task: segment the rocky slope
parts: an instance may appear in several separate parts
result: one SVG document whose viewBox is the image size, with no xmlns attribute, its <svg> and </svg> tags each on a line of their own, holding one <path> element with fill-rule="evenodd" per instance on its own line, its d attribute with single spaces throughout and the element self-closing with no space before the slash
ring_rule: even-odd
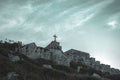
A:
<svg viewBox="0 0 120 80">
<path fill-rule="evenodd" d="M 93 69 L 85 65 L 84 64 L 71 62 L 71 66 L 69 67 L 61 65 L 56 65 L 54 62 L 47 60 L 39 58 L 40 59 L 34 59 L 34 60 L 29 58 L 21 53 L 18 53 L 14 51 L 15 49 L 15 47 L 11 46 L 14 44 L 9 44 L 9 46 L 7 42 L 7 44 L 0 44 L 0 80 L 120 80 L 120 79 L 119 75 L 108 75 L 110 74 L 100 72 Z M 11 58 L 11 54 L 12 56 L 16 56 L 20 59 L 18 59 L 15 61 L 14 62 Z M 77 72 L 77 66 L 79 65 L 83 67 L 80 71 L 81 72 Z M 15 46 L 17 47 L 16 44 Z"/>
</svg>

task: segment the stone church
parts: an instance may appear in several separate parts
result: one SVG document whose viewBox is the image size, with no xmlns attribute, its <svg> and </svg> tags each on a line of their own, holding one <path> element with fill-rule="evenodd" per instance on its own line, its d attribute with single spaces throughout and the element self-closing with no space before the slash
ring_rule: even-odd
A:
<svg viewBox="0 0 120 80">
<path fill-rule="evenodd" d="M 117 69 L 111 68 L 110 65 L 101 64 L 100 61 L 96 61 L 95 58 L 91 57 L 90 57 L 89 53 L 83 52 L 78 50 L 72 49 L 69 50 L 65 52 L 62 51 L 62 46 L 61 48 L 59 41 L 58 43 L 56 39 L 57 37 L 56 35 L 52 36 L 54 37 L 54 40 L 49 43 L 51 44 L 49 44 L 45 47 L 39 47 L 34 43 L 32 43 L 24 45 L 18 49 L 18 52 L 22 53 L 23 54 L 24 54 L 30 58 L 34 59 L 39 58 L 41 58 L 53 61 L 54 62 L 59 65 L 61 65 L 70 66 L 70 62 L 72 61 L 77 62 L 81 62 L 97 70 L 104 72 L 108 72 L 112 74 L 115 74 L 120 73 L 120 71 Z"/>
<path fill-rule="evenodd" d="M 52 36 L 54 37 L 54 40 L 44 48 L 42 47 L 37 47 L 35 43 L 32 43 L 25 45 L 21 48 L 19 48 L 18 52 L 19 50 L 19 52 L 24 54 L 33 59 L 39 58 L 43 58 L 46 59 L 51 60 L 60 65 L 62 65 L 69 66 L 70 62 L 70 58 L 69 60 L 66 55 L 65 56 L 62 50 L 62 46 L 61 48 L 59 41 L 58 43 L 56 39 L 58 37 L 56 35 Z"/>
</svg>

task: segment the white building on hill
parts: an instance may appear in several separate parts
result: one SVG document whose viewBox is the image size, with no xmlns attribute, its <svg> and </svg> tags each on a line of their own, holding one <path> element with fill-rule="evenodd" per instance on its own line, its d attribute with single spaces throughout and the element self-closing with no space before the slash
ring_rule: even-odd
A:
<svg viewBox="0 0 120 80">
<path fill-rule="evenodd" d="M 54 37 L 54 41 L 53 41 L 48 45 L 44 48 L 40 47 L 37 47 L 35 43 L 32 43 L 25 45 L 18 50 L 19 52 L 24 54 L 33 59 L 39 58 L 43 58 L 46 59 L 51 60 L 60 65 L 64 65 L 69 66 L 71 59 L 68 59 L 66 55 L 63 54 L 62 48 L 59 43 L 59 42 L 56 41 L 57 36 L 55 34 Z"/>
<path fill-rule="evenodd" d="M 57 64 L 61 65 L 70 66 L 70 62 L 72 61 L 77 62 L 81 62 L 89 66 L 90 66 L 95 69 L 103 72 L 108 72 L 112 74 L 120 73 L 120 71 L 116 69 L 112 68 L 112 70 L 109 65 L 101 64 L 100 63 L 100 62 L 95 60 L 95 58 L 91 57 L 90 57 L 89 53 L 84 52 L 73 49 L 71 49 L 65 52 L 62 51 L 62 46 L 61 48 L 59 41 L 58 43 L 56 39 L 57 37 L 56 35 L 52 36 L 54 37 L 54 40 L 49 44 L 45 47 L 46 48 L 36 46 L 36 44 L 34 43 L 32 43 L 25 45 L 18 49 L 18 53 L 19 52 L 25 55 L 26 55 L 30 58 L 34 59 L 38 58 L 42 58 L 46 59 L 51 60 Z"/>
</svg>

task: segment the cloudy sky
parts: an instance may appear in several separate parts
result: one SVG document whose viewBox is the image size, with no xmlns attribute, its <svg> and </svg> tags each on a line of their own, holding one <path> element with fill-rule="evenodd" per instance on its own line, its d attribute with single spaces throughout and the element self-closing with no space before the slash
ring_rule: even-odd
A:
<svg viewBox="0 0 120 80">
<path fill-rule="evenodd" d="M 53 40 L 53 35 L 56 34 L 58 35 L 58 40 L 61 44 L 63 48 L 64 52 L 65 51 L 72 48 L 80 50 L 85 52 L 89 52 L 91 56 L 95 57 L 96 59 L 101 61 L 102 63 L 109 64 L 113 67 L 118 68 L 120 69 L 120 62 L 119 64 L 120 58 L 120 5 L 120 0 L 0 0 L 0 39 L 4 39 L 6 38 L 18 41 L 22 41 L 25 43 L 36 42 L 36 44 L 43 47 Z"/>
</svg>

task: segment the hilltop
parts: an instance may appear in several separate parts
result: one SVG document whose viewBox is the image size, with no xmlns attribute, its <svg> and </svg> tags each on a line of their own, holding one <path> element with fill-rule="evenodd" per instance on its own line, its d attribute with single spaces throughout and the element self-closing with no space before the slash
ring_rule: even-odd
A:
<svg viewBox="0 0 120 80">
<path fill-rule="evenodd" d="M 73 49 L 71 49 L 65 52 L 63 52 L 59 42 L 56 41 L 56 39 L 53 41 L 48 45 L 44 48 L 45 47 L 39 47 L 34 43 L 32 43 L 24 45 L 23 44 L 22 42 L 0 42 L 0 80 L 118 80 L 120 79 L 119 74 L 120 76 L 119 71 L 118 69 L 113 69 L 116 70 L 117 71 L 113 71 L 115 73 L 110 73 L 112 72 L 113 68 L 109 68 L 110 71 L 111 69 L 111 72 L 105 70 L 101 70 L 102 67 L 98 68 L 99 66 L 99 65 L 103 65 L 101 66 L 105 65 L 103 64 L 99 64 L 100 62 L 94 60 L 96 59 L 91 57 L 90 57 L 89 53 L 88 53 Z M 96 62 L 98 63 L 96 65 Z M 92 63 L 93 61 L 94 63 Z M 92 62 L 89 62 L 90 61 Z"/>
</svg>

